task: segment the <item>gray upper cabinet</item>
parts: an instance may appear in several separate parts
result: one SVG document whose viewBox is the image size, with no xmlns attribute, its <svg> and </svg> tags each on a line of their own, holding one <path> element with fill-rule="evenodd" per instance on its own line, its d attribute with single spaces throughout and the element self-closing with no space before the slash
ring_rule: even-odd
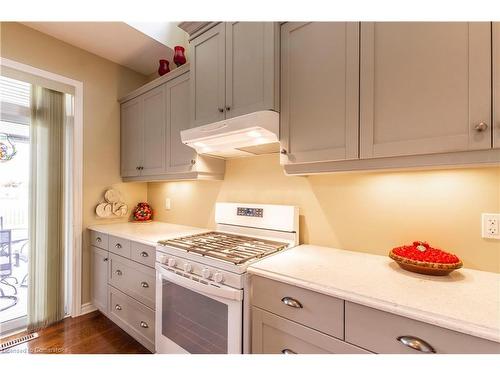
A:
<svg viewBox="0 0 500 375">
<path fill-rule="evenodd" d="M 193 168 L 193 164 L 196 160 L 196 153 L 194 149 L 182 143 L 180 133 L 181 131 L 190 127 L 189 105 L 190 93 L 189 73 L 186 73 L 170 81 L 166 85 L 166 105 L 168 138 L 170 139 L 170 146 L 167 151 L 167 169 L 171 172 L 180 172 L 189 171 Z"/>
<path fill-rule="evenodd" d="M 494 116 L 492 125 L 493 127 L 493 147 L 500 148 L 500 22 L 494 22 L 492 26 L 493 28 L 492 37 L 493 35 L 493 44 L 492 42 L 493 50 L 493 77 L 494 81 L 493 88 L 493 101 L 494 109 L 493 116 Z"/>
<path fill-rule="evenodd" d="M 143 103 L 144 118 L 143 131 L 143 154 L 141 166 L 141 175 L 156 175 L 165 172 L 165 165 L 166 161 L 164 157 L 157 157 L 160 155 L 165 155 L 167 143 L 165 141 L 165 90 L 164 86 L 160 86 L 143 95 L 142 99 Z"/>
<path fill-rule="evenodd" d="M 121 169 L 123 181 L 145 181 L 191 179 L 222 179 L 224 175 L 225 164 L 224 160 L 197 155 L 194 150 L 182 143 L 180 132 L 190 127 L 190 80 L 189 65 L 186 64 L 136 90 L 121 100 Z"/>
<path fill-rule="evenodd" d="M 142 161 L 142 126 L 143 122 L 142 118 L 143 114 L 143 103 L 141 98 L 135 98 L 121 105 L 121 177 L 131 177 L 138 176 L 140 173 L 139 167 Z"/>
<path fill-rule="evenodd" d="M 224 119 L 225 101 L 225 23 L 220 23 L 192 41 L 190 47 L 190 53 L 192 62 L 191 75 L 191 90 L 192 94 L 191 101 L 192 125 L 197 126 L 222 120 Z"/>
<path fill-rule="evenodd" d="M 191 127 L 198 126 L 261 110 L 279 110 L 279 24 L 270 22 L 231 22 L 217 24 L 191 41 L 190 49 L 191 61 Z"/>
<path fill-rule="evenodd" d="M 270 22 L 228 22 L 225 27 L 226 45 L 225 84 L 226 88 L 225 95 L 225 117 L 230 118 L 265 109 L 277 109 L 277 104 L 279 100 L 277 96 L 278 90 L 277 85 L 279 81 L 277 77 L 279 73 L 278 55 L 279 51 L 276 47 L 279 42 L 279 24 Z"/>
<path fill-rule="evenodd" d="M 361 23 L 360 98 L 360 158 L 370 158 L 486 149 L 491 148 L 491 23 L 437 22 Z"/>
<path fill-rule="evenodd" d="M 333 22 L 329 23 L 317 22 L 290 22 L 281 27 L 281 137 L 282 153 L 286 153 L 281 162 L 287 164 L 358 158 L 358 145 L 359 23 Z"/>
</svg>

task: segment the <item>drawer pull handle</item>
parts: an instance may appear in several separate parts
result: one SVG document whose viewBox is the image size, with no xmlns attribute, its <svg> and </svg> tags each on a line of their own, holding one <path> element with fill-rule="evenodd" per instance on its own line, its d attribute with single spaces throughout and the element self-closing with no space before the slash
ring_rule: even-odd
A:
<svg viewBox="0 0 500 375">
<path fill-rule="evenodd" d="M 122 309 L 122 307 L 118 304 L 116 304 L 115 307 L 116 310 L 121 311 Z"/>
<path fill-rule="evenodd" d="M 102 239 L 100 237 L 96 237 L 96 242 L 98 243 L 102 242 Z"/>
<path fill-rule="evenodd" d="M 106 257 L 102 259 L 104 260 L 102 261 L 107 262 L 108 260 L 108 258 Z"/>
<path fill-rule="evenodd" d="M 122 245 L 120 243 L 116 243 L 115 246 L 115 248 L 120 249 L 122 248 Z"/>
<path fill-rule="evenodd" d="M 290 349 L 283 349 L 282 352 L 284 354 L 297 354 L 296 352 Z"/>
<path fill-rule="evenodd" d="M 404 345 L 412 349 L 425 353 L 436 353 L 433 347 L 425 341 L 413 336 L 401 336 L 397 338 L 397 340 Z"/>
<path fill-rule="evenodd" d="M 149 286 L 150 285 L 146 282 L 141 282 L 141 286 L 144 288 L 148 288 Z"/>
<path fill-rule="evenodd" d="M 143 328 L 148 328 L 149 326 L 146 322 L 142 321 L 141 320 L 140 326 Z"/>
<path fill-rule="evenodd" d="M 143 251 L 144 252 L 142 252 L 139 254 L 143 257 L 148 257 L 149 256 L 148 253 Z"/>
<path fill-rule="evenodd" d="M 116 270 L 115 273 L 116 275 L 121 276 L 122 275 L 122 271 L 120 270 Z"/>
<path fill-rule="evenodd" d="M 284 297 L 280 300 L 286 305 L 295 308 L 303 308 L 302 304 L 298 301 L 295 299 L 291 297 Z"/>
</svg>

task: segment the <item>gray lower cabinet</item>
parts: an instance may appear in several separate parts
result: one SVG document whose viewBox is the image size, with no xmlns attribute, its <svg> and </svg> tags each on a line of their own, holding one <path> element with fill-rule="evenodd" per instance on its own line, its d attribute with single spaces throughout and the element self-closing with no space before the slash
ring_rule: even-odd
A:
<svg viewBox="0 0 500 375">
<path fill-rule="evenodd" d="M 108 251 L 99 248 L 91 245 L 91 253 L 92 265 L 91 269 L 92 275 L 91 280 L 92 302 L 95 307 L 101 311 L 107 311 L 108 302 L 107 289 L 108 271 L 109 255 Z"/>
<path fill-rule="evenodd" d="M 291 321 L 274 314 L 253 306 L 252 311 L 252 354 L 362 354 L 368 352 L 360 348 L 315 330 Z"/>
<path fill-rule="evenodd" d="M 217 24 L 192 40 L 190 44 L 190 54 L 192 63 L 191 74 L 191 126 L 199 126 L 250 113 L 263 110 L 279 110 L 279 24 L 270 22 L 227 22 Z"/>
<path fill-rule="evenodd" d="M 436 326 L 350 302 L 346 302 L 345 311 L 345 341 L 364 348 L 373 352 L 385 354 L 422 354 L 426 353 L 449 354 L 488 354 L 492 353 L 500 354 L 500 344 Z"/>
<path fill-rule="evenodd" d="M 180 132 L 190 127 L 190 99 L 189 66 L 187 64 L 156 80 L 149 83 L 121 99 L 121 176 L 124 181 L 147 181 L 193 179 L 223 179 L 225 166 L 224 160 L 197 155 L 194 150 L 182 143 Z"/>
<path fill-rule="evenodd" d="M 90 231 L 92 262 L 92 299 L 94 306 L 153 353 L 155 349 L 154 337 L 155 285 L 155 271 L 154 267 L 155 247 L 95 231 Z"/>
<path fill-rule="evenodd" d="M 415 354 L 424 353 L 496 353 L 500 353 L 500 343 L 494 342 L 454 331 L 346 301 L 281 282 L 253 275 L 251 279 L 252 353 L 267 354 L 281 353 L 286 354 L 300 353 L 309 354 L 336 353 L 380 353 L 384 354 L 397 353 Z"/>
</svg>

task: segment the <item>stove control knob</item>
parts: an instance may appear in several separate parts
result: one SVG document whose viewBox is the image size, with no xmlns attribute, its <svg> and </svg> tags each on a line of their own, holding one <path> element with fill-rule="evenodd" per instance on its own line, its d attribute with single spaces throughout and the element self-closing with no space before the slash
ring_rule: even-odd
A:
<svg viewBox="0 0 500 375">
<path fill-rule="evenodd" d="M 158 259 L 160 263 L 165 264 L 167 263 L 167 256 L 165 254 L 161 254 Z"/>
<path fill-rule="evenodd" d="M 170 267 L 174 267 L 176 263 L 176 260 L 173 258 L 169 258 L 168 261 L 168 266 Z"/>
<path fill-rule="evenodd" d="M 213 277 L 215 282 L 219 283 L 223 282 L 224 278 L 222 273 L 218 272 L 216 272 Z"/>
<path fill-rule="evenodd" d="M 211 273 L 210 269 L 207 268 L 203 268 L 201 272 L 201 273 L 204 278 L 209 278 L 211 274 Z"/>
<path fill-rule="evenodd" d="M 192 270 L 192 265 L 189 263 L 185 263 L 184 266 L 184 271 L 188 273 L 190 273 Z"/>
</svg>

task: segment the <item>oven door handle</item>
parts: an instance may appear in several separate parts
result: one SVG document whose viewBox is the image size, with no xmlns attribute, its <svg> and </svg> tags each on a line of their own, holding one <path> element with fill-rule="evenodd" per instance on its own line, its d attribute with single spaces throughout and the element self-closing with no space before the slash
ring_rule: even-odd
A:
<svg viewBox="0 0 500 375">
<path fill-rule="evenodd" d="M 156 271 L 160 274 L 162 278 L 172 282 L 176 284 L 187 288 L 191 290 L 200 292 L 204 294 L 222 298 L 232 300 L 238 301 L 242 301 L 243 297 L 243 293 L 242 290 L 234 289 L 226 286 L 222 286 L 218 287 L 211 285 L 207 285 L 176 274 L 172 271 L 170 271 L 161 266 L 156 265 Z"/>
</svg>

